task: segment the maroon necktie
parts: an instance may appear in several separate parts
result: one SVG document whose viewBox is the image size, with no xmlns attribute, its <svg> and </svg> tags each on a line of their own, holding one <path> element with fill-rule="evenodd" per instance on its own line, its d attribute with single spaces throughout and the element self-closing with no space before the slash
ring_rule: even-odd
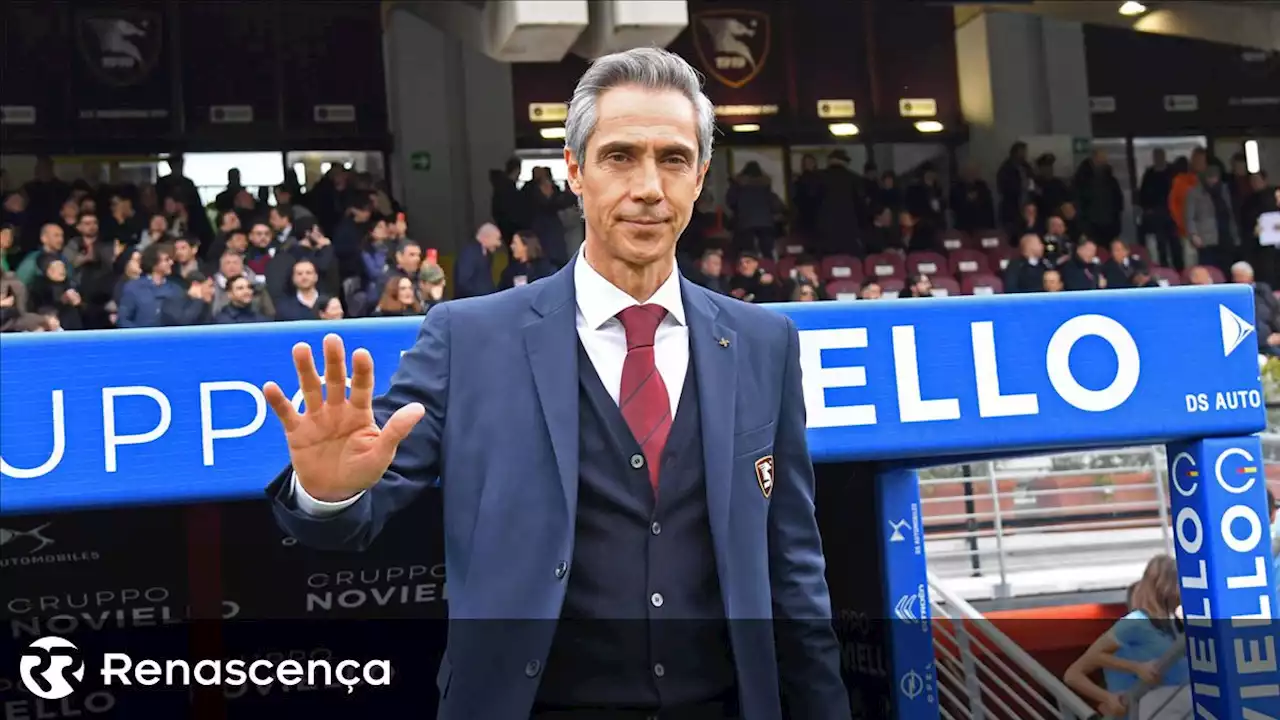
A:
<svg viewBox="0 0 1280 720">
<path fill-rule="evenodd" d="M 662 454 L 672 423 L 669 394 L 656 365 L 654 345 L 656 330 L 668 312 L 662 306 L 647 304 L 624 309 L 617 315 L 626 332 L 627 352 L 623 367 L 619 403 L 622 414 L 635 438 L 640 445 L 648 466 L 651 485 L 656 495 Z"/>
</svg>

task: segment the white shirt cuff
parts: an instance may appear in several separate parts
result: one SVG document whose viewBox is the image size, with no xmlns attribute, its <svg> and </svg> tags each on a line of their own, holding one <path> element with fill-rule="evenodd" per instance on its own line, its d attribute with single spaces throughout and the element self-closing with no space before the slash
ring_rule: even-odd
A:
<svg viewBox="0 0 1280 720">
<path fill-rule="evenodd" d="M 305 514 L 315 517 L 328 517 L 339 513 L 357 502 L 364 493 L 364 490 L 352 497 L 338 502 L 332 502 L 322 501 L 314 498 L 307 493 L 299 481 L 295 471 L 291 478 L 291 488 L 295 502 L 299 510 Z"/>
</svg>

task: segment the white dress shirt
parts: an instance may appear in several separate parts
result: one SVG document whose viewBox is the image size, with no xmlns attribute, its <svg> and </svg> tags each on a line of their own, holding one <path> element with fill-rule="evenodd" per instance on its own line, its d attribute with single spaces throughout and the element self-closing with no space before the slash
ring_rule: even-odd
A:
<svg viewBox="0 0 1280 720">
<path fill-rule="evenodd" d="M 626 332 L 616 315 L 626 308 L 642 304 L 605 279 L 585 260 L 585 244 L 574 266 L 574 280 L 576 302 L 576 328 L 581 342 L 598 376 L 615 403 L 619 402 L 624 362 L 627 354 Z M 657 329 L 654 347 L 656 366 L 667 388 L 673 419 L 678 407 L 689 364 L 689 349 L 688 332 L 678 273 L 675 269 L 645 304 L 656 304 L 667 310 L 667 314 Z M 324 502 L 309 496 L 299 483 L 295 474 L 292 480 L 292 488 L 298 509 L 312 516 L 326 516 L 339 512 L 357 501 L 361 494 L 340 502 Z"/>
</svg>

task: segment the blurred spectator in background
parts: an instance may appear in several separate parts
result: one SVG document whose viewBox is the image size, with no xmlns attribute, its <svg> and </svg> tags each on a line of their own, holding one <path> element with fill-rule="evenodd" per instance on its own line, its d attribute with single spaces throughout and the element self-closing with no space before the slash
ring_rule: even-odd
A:
<svg viewBox="0 0 1280 720">
<path fill-rule="evenodd" d="M 1153 151 L 1152 165 L 1144 171 L 1139 191 L 1138 204 L 1141 211 L 1140 233 L 1144 238 L 1150 236 L 1154 241 L 1159 263 L 1181 271 L 1183 267 L 1182 247 L 1175 224 L 1171 215 L 1169 201 L 1174 179 L 1174 170 L 1167 162 L 1165 149 L 1157 148 Z"/>
<path fill-rule="evenodd" d="M 1040 237 L 1046 230 L 1045 220 L 1039 213 L 1038 204 L 1034 201 L 1028 201 L 1023 205 L 1017 222 L 1012 225 L 1010 232 L 1010 237 L 1021 237 L 1026 234 L 1035 234 Z"/>
<path fill-rule="evenodd" d="M 192 270 L 184 279 L 186 284 L 184 293 L 172 296 L 163 303 L 161 310 L 161 325 L 171 327 L 211 324 L 213 319 L 212 304 L 214 297 L 214 281 L 198 270 Z"/>
<path fill-rule="evenodd" d="M 778 297 L 778 288 L 774 277 L 760 268 L 760 255 L 752 251 L 746 251 L 739 255 L 738 260 L 737 272 L 730 280 L 730 295 L 747 302 L 758 303 L 774 302 Z"/>
<path fill-rule="evenodd" d="M 428 264 L 421 268 L 418 278 L 418 296 L 420 297 L 424 313 L 428 312 L 430 308 L 444 301 L 447 280 L 444 272 L 438 265 Z"/>
<path fill-rule="evenodd" d="M 493 254 L 502 244 L 502 234 L 498 227 L 491 223 L 486 223 L 478 229 L 473 242 L 461 244 L 455 263 L 454 274 L 455 298 L 462 298 L 486 295 L 496 291 L 492 268 Z M 512 236 L 518 232 L 518 228 L 512 231 Z"/>
<path fill-rule="evenodd" d="M 737 253 L 750 250 L 763 255 L 772 255 L 778 234 L 777 226 L 785 211 L 783 202 L 772 189 L 771 178 L 764 172 L 757 161 L 749 161 L 732 181 L 727 192 L 725 206 L 730 215 L 730 224 L 733 234 L 733 251 Z"/>
<path fill-rule="evenodd" d="M 47 255 L 39 267 L 41 274 L 28 286 L 28 303 L 42 314 L 57 316 L 59 327 L 68 330 L 79 330 L 84 328 L 82 311 L 83 307 L 82 298 L 71 281 L 67 264 L 63 259 Z"/>
<path fill-rule="evenodd" d="M 276 321 L 311 320 L 318 319 L 320 313 L 328 303 L 330 298 L 321 294 L 317 286 L 319 278 L 315 264 L 310 259 L 299 259 L 291 266 L 291 273 L 282 295 L 272 297 L 275 308 L 275 317 Z"/>
<path fill-rule="evenodd" d="M 926 275 L 922 274 L 914 275 L 908 277 L 908 284 L 904 288 L 899 295 L 900 298 L 929 298 L 934 296 L 934 289 L 931 279 Z"/>
<path fill-rule="evenodd" d="M 1262 229 L 1260 219 L 1265 213 L 1273 213 L 1280 209 L 1277 204 L 1277 195 L 1268 184 L 1265 170 L 1251 175 L 1249 180 L 1250 193 L 1244 198 L 1239 212 L 1240 238 L 1244 248 L 1243 257 L 1254 265 L 1258 275 L 1272 283 L 1276 282 L 1276 248 L 1260 245 Z"/>
<path fill-rule="evenodd" d="M 1238 227 L 1227 188 L 1221 181 L 1220 170 L 1214 166 L 1208 166 L 1198 184 L 1189 189 L 1185 197 L 1185 226 L 1188 239 L 1198 252 L 1198 264 L 1215 266 L 1227 273 L 1231 264 L 1235 261 L 1239 246 Z"/>
<path fill-rule="evenodd" d="M 490 170 L 490 182 L 492 187 L 491 214 L 503 240 L 508 244 L 515 233 L 531 224 L 531 210 L 526 196 L 521 193 L 517 186 L 522 166 L 521 160 L 514 156 L 507 161 L 503 170 Z"/>
<path fill-rule="evenodd" d="M 818 296 L 818 289 L 813 285 L 801 283 L 795 286 L 791 294 L 789 299 L 794 302 L 811 302 L 821 300 Z"/>
<path fill-rule="evenodd" d="M 883 289 L 879 282 L 873 279 L 867 279 L 861 284 L 858 295 L 860 300 L 870 300 L 881 299 L 883 296 Z"/>
<path fill-rule="evenodd" d="M 1272 287 L 1266 283 L 1257 281 L 1252 266 L 1244 261 L 1238 261 L 1230 267 L 1231 282 L 1248 285 L 1253 289 L 1255 309 L 1254 323 L 1256 330 L 1259 353 L 1271 356 L 1280 356 L 1280 300 L 1275 297 Z"/>
<path fill-rule="evenodd" d="M 824 300 L 828 299 L 823 287 L 819 273 L 819 263 L 812 255 L 799 255 L 789 274 L 784 280 L 788 288 L 787 295 L 793 297 L 800 288 L 805 287 L 812 288 L 816 300 Z"/>
<path fill-rule="evenodd" d="M 1068 235 L 1065 221 L 1059 215 L 1053 215 L 1048 218 L 1046 225 L 1046 231 L 1043 238 L 1045 261 L 1051 266 L 1057 266 L 1069 259 L 1072 253 L 1074 243 Z"/>
<path fill-rule="evenodd" d="M 214 314 L 213 321 L 218 324 L 232 324 L 265 322 L 269 319 L 257 311 L 253 306 L 255 295 L 253 284 L 250 279 L 242 275 L 234 275 L 225 279 L 225 301 Z"/>
<path fill-rule="evenodd" d="M 18 280 L 29 286 L 36 277 L 43 274 L 41 269 L 49 258 L 57 258 L 67 261 L 64 254 L 65 240 L 64 232 L 61 225 L 56 223 L 47 223 L 40 228 L 38 248 L 28 253 L 16 269 L 15 274 Z"/>
<path fill-rule="evenodd" d="M 1189 284 L 1202 286 L 1214 284 L 1213 278 L 1205 267 L 1200 265 L 1193 266 L 1188 274 Z"/>
<path fill-rule="evenodd" d="M 386 280 L 382 294 L 372 314 L 374 316 L 409 316 L 422 314 L 423 308 L 417 297 L 417 286 L 409 278 L 397 275 L 392 275 Z"/>
<path fill-rule="evenodd" d="M 14 271 L 16 267 L 16 242 L 14 228 L 11 224 L 0 225 L 0 277 L 5 276 Z"/>
<path fill-rule="evenodd" d="M 498 290 L 503 290 L 524 285 L 554 274 L 556 268 L 544 257 L 541 243 L 537 234 L 530 230 L 520 230 L 513 236 L 510 244 L 511 258 L 500 279 Z"/>
<path fill-rule="evenodd" d="M 1036 158 L 1034 179 L 1035 191 L 1030 199 L 1037 203 L 1038 217 L 1047 218 L 1058 213 L 1062 203 L 1074 201 L 1071 189 L 1065 181 L 1055 175 L 1056 156 L 1051 153 L 1045 153 Z"/>
<path fill-rule="evenodd" d="M 1045 292 L 1063 292 L 1065 289 L 1061 274 L 1057 269 L 1047 269 L 1043 272 L 1042 279 L 1042 290 Z"/>
<path fill-rule="evenodd" d="M 1159 664 L 1171 648 L 1181 643 L 1182 622 L 1179 618 L 1180 597 L 1176 563 L 1170 555 L 1159 555 L 1151 560 L 1133 591 L 1131 605 L 1133 609 L 1097 640 L 1065 673 L 1064 682 L 1082 696 L 1095 703 L 1101 716 L 1116 718 L 1135 717 L 1144 720 L 1180 720 L 1192 713 L 1188 666 L 1185 655 L 1162 673 Z M 1136 715 L 1130 715 L 1126 695 L 1141 682 L 1154 687 L 1142 697 Z M 1090 676 L 1102 670 L 1106 688 L 1096 684 Z M 1156 715 L 1153 708 L 1161 708 Z"/>
<path fill-rule="evenodd" d="M 1018 141 L 1011 146 L 1008 156 L 997 170 L 996 186 L 999 197 L 999 220 L 1002 227 L 1015 226 L 1020 220 L 1024 206 L 1029 198 L 1033 185 L 1033 174 L 1028 159 L 1028 149 L 1026 143 Z"/>
<path fill-rule="evenodd" d="M 1115 239 L 1110 242 L 1108 260 L 1102 264 L 1102 274 L 1105 279 L 1107 288 L 1114 289 L 1137 287 L 1142 287 L 1141 278 L 1150 278 L 1145 263 L 1138 257 L 1130 253 L 1127 243 L 1122 239 Z"/>
<path fill-rule="evenodd" d="M 1097 256 L 1097 247 L 1093 239 L 1087 236 L 1081 238 L 1076 245 L 1074 254 L 1071 259 L 1063 263 L 1059 269 L 1062 274 L 1065 288 L 1070 291 L 1105 289 L 1108 285 Z"/>
<path fill-rule="evenodd" d="M 183 293 L 183 289 L 170 279 L 173 262 L 173 247 L 166 243 L 151 245 L 142 253 L 139 268 L 141 273 L 139 277 L 128 282 L 121 292 L 117 316 L 117 326 L 121 328 L 154 327 L 160 325 L 162 305 L 168 300 Z"/>
<path fill-rule="evenodd" d="M 816 221 L 816 241 L 813 246 L 821 253 L 846 253 L 856 249 L 856 229 L 859 224 L 859 194 L 860 180 L 848 167 L 851 159 L 845 150 L 838 148 L 828 155 L 826 167 L 820 171 L 818 182 L 820 187 Z"/>
<path fill-rule="evenodd" d="M 944 228 L 946 223 L 946 199 L 940 183 L 937 170 L 932 162 L 924 162 L 919 169 L 920 176 L 917 181 L 907 186 L 904 195 L 904 207 L 923 223 L 933 228 Z"/>
<path fill-rule="evenodd" d="M 702 286 L 719 293 L 728 295 L 730 291 L 728 280 L 724 275 L 723 262 L 723 251 L 716 249 L 708 249 L 703 253 L 698 265 L 690 279 Z"/>
<path fill-rule="evenodd" d="M 549 168 L 541 167 L 535 170 L 534 179 L 521 190 L 527 195 L 530 212 L 530 227 L 539 237 L 545 258 L 557 269 L 567 263 L 569 258 L 564 223 L 560 212 L 577 204 L 576 196 L 562 189 L 553 179 Z"/>
<path fill-rule="evenodd" d="M 791 196 L 791 201 L 794 212 L 793 233 L 807 240 L 811 240 L 817 236 L 818 218 L 821 203 L 822 181 L 816 156 L 806 152 L 801 158 L 799 174 L 794 178 Z"/>
<path fill-rule="evenodd" d="M 1037 292 L 1043 288 L 1046 268 L 1044 257 L 1045 248 L 1039 236 L 1033 233 L 1026 233 L 1019 239 L 1019 248 L 1020 256 L 1010 261 L 1005 270 L 1003 280 L 1005 293 Z"/>
<path fill-rule="evenodd" d="M 1207 154 L 1204 148 L 1196 148 L 1192 152 L 1185 168 L 1179 163 L 1175 163 L 1174 176 L 1169 196 L 1169 209 L 1177 230 L 1179 238 L 1188 239 L 1189 233 L 1186 224 L 1186 204 L 1188 193 L 1201 183 L 1201 175 L 1205 172 L 1208 165 L 1207 160 Z M 1183 258 L 1185 263 L 1191 264 L 1191 260 Z"/>
<path fill-rule="evenodd" d="M 1087 159 L 1081 163 L 1074 180 L 1075 195 L 1078 200 L 1086 232 L 1098 242 L 1108 243 L 1121 235 L 1122 227 L 1121 219 L 1124 209 L 1124 195 L 1105 151 L 1096 148 Z"/>
<path fill-rule="evenodd" d="M 984 180 L 979 177 L 976 165 L 972 163 L 966 163 L 961 169 L 959 177 L 952 185 L 950 203 L 954 219 L 955 229 L 969 233 L 997 227 L 994 203 L 991 190 Z"/>
</svg>

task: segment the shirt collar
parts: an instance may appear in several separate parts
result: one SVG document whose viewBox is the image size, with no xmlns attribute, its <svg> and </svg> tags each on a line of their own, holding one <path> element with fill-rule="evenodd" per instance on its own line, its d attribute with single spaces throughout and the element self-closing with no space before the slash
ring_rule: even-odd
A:
<svg viewBox="0 0 1280 720">
<path fill-rule="evenodd" d="M 590 329 L 597 330 L 624 309 L 641 304 L 600 275 L 586 260 L 584 244 L 574 265 L 574 282 L 577 307 Z M 645 304 L 656 304 L 667 310 L 668 316 L 680 325 L 685 325 L 685 314 L 681 295 L 678 272 L 674 268 L 670 275 L 648 300 Z"/>
</svg>

